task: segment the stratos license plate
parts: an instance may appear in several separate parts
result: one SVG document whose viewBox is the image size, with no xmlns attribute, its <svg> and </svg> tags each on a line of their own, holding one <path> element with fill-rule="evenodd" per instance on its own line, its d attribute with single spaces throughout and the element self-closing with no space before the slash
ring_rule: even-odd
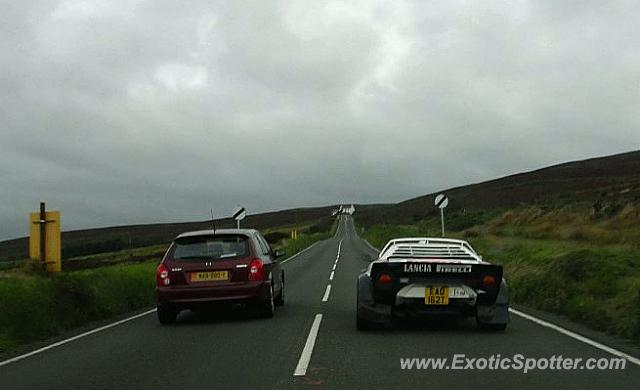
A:
<svg viewBox="0 0 640 390">
<path fill-rule="evenodd" d="M 223 281 L 228 280 L 228 271 L 208 271 L 206 272 L 194 272 L 190 274 L 190 282 L 216 281 Z"/>
<path fill-rule="evenodd" d="M 425 305 L 449 305 L 449 288 L 446 286 L 429 286 L 425 288 Z"/>
</svg>

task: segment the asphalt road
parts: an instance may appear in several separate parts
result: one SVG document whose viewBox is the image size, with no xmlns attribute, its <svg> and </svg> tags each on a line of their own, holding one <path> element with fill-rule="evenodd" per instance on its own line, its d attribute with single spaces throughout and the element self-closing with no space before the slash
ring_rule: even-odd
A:
<svg viewBox="0 0 640 390">
<path fill-rule="evenodd" d="M 463 354 L 468 358 L 510 357 L 520 353 L 528 358 L 550 358 L 555 355 L 574 358 L 611 358 L 610 354 L 553 330 L 515 316 L 505 333 L 490 333 L 477 331 L 472 320 L 459 323 L 408 324 L 390 330 L 362 333 L 355 330 L 355 278 L 366 265 L 361 255 L 375 253 L 356 234 L 350 217 L 342 217 L 335 237 L 317 244 L 284 264 L 287 278 L 286 305 L 277 309 L 274 319 L 258 319 L 242 311 L 236 311 L 206 315 L 183 312 L 174 326 L 160 326 L 153 313 L 35 355 L 0 367 L 0 389 L 178 389 L 387 388 L 399 389 L 490 388 L 636 389 L 640 380 L 640 367 L 627 362 L 625 370 L 605 371 L 571 370 L 539 370 L 525 374 L 515 370 L 402 370 L 400 358 L 453 358 L 453 354 Z M 310 353 L 304 375 L 293 376 L 304 357 L 305 351 Z M 307 340 L 315 320 L 317 337 L 311 349 Z"/>
</svg>

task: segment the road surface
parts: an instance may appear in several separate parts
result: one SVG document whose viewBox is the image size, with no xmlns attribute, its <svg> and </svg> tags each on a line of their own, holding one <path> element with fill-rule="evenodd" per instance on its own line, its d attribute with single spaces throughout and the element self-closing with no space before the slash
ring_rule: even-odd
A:
<svg viewBox="0 0 640 390">
<path fill-rule="evenodd" d="M 152 313 L 0 367 L 0 389 L 11 389 L 318 389 L 392 388 L 396 389 L 497 388 L 501 389 L 556 388 L 570 389 L 637 388 L 640 381 L 640 366 L 627 362 L 625 370 L 598 371 L 578 370 L 537 370 L 526 374 L 515 370 L 407 370 L 401 368 L 400 358 L 452 358 L 456 354 L 463 354 L 468 358 L 510 357 L 520 353 L 527 358 L 550 358 L 555 355 L 581 359 L 614 357 L 608 353 L 554 330 L 514 315 L 506 333 L 489 333 L 477 331 L 472 320 L 448 325 L 404 326 L 391 330 L 362 333 L 355 330 L 355 278 L 367 264 L 361 257 L 376 252 L 356 234 L 351 217 L 342 216 L 335 237 L 318 243 L 283 264 L 286 274 L 286 305 L 277 309 L 274 319 L 258 319 L 239 311 L 217 315 L 201 316 L 184 311 L 173 326 L 160 326 Z"/>
</svg>

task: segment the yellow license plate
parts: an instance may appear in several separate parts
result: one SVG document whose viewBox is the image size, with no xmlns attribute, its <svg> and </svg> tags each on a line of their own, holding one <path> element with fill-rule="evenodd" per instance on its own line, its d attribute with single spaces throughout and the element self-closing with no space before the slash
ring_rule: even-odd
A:
<svg viewBox="0 0 640 390">
<path fill-rule="evenodd" d="M 449 305 L 449 290 L 447 286 L 433 286 L 425 288 L 425 305 Z"/>
<path fill-rule="evenodd" d="M 221 281 L 228 280 L 228 271 L 208 271 L 206 272 L 195 272 L 190 274 L 190 282 L 216 281 Z"/>
</svg>

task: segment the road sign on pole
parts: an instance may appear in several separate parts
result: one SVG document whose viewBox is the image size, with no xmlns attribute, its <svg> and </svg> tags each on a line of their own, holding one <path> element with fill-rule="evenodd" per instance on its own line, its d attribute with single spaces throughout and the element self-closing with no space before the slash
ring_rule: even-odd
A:
<svg viewBox="0 0 640 390">
<path fill-rule="evenodd" d="M 245 218 L 247 213 L 245 208 L 241 206 L 237 206 L 233 211 L 233 217 L 237 222 L 237 228 L 240 229 L 240 221 L 244 219 Z"/>
<path fill-rule="evenodd" d="M 30 228 L 29 251 L 29 257 L 34 261 L 39 262 L 43 270 L 50 273 L 61 271 L 61 243 L 60 220 L 60 211 L 46 211 L 45 203 L 41 202 L 39 212 L 30 213 Z"/>
<path fill-rule="evenodd" d="M 434 202 L 435 206 L 439 208 L 440 210 L 441 217 L 441 221 L 442 237 L 446 236 L 445 235 L 444 213 L 444 208 L 446 208 L 447 207 L 449 202 L 448 197 L 444 194 L 441 194 L 437 195 Z"/>
</svg>

